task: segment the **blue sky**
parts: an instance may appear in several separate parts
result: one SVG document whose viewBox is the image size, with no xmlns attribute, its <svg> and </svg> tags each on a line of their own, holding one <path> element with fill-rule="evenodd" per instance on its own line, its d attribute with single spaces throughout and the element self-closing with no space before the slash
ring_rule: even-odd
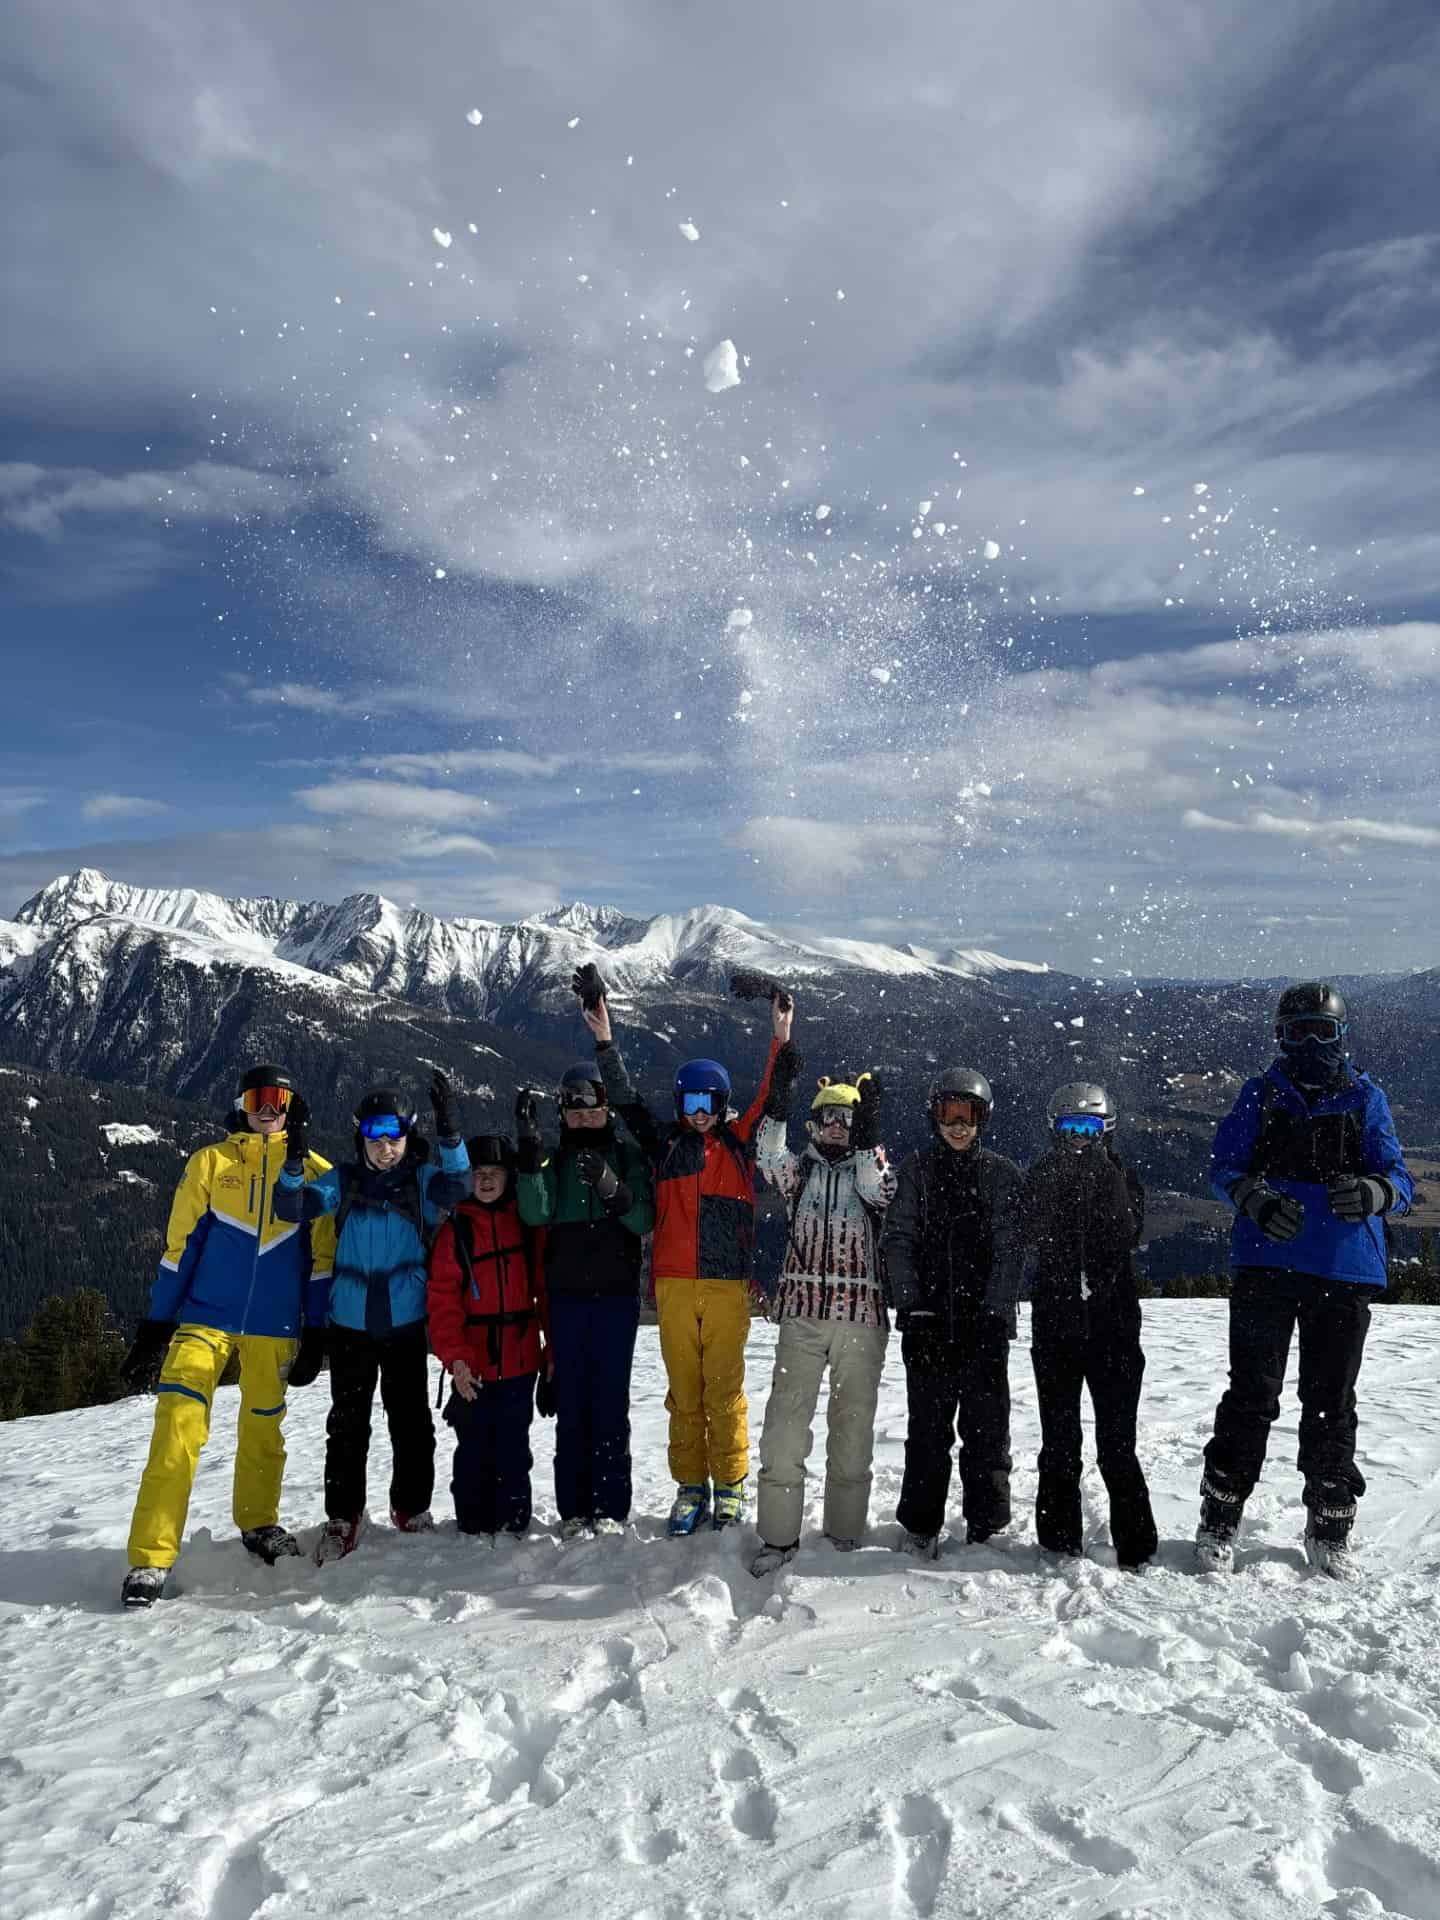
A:
<svg viewBox="0 0 1440 1920">
<path fill-rule="evenodd" d="M 8 306 L 0 353 L 0 569 L 8 721 L 0 780 L 0 914 L 54 874 L 89 863 L 130 881 L 333 898 L 366 887 L 443 912 L 507 917 L 580 896 L 643 913 L 717 900 L 779 923 L 931 946 L 982 946 L 1087 971 L 1279 973 L 1434 965 L 1440 590 L 1434 447 L 1440 442 L 1440 227 L 1434 216 L 1440 23 L 1427 5 L 1040 3 L 994 8 L 588 6 L 106 9 L 21 0 L 1 107 Z M 705 359 L 723 339 L 736 345 L 740 384 L 710 392 Z"/>
</svg>

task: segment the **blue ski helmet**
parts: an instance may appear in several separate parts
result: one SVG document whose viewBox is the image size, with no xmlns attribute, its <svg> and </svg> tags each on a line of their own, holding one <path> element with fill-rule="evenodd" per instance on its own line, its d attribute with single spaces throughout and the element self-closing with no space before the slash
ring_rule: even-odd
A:
<svg viewBox="0 0 1440 1920">
<path fill-rule="evenodd" d="M 698 1059 L 684 1064 L 675 1075 L 674 1092 L 677 1116 L 684 1118 L 686 1111 L 686 1096 L 709 1093 L 713 1096 L 712 1109 L 718 1120 L 723 1120 L 728 1106 L 731 1089 L 730 1077 L 724 1066 L 714 1060 Z"/>
</svg>

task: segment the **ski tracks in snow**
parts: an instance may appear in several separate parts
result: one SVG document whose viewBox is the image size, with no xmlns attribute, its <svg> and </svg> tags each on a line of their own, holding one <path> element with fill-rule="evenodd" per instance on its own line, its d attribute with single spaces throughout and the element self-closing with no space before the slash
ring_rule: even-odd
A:
<svg viewBox="0 0 1440 1920">
<path fill-rule="evenodd" d="M 751 1528 L 668 1541 L 659 1355 L 642 1337 L 636 1376 L 637 1523 L 633 1537 L 561 1548 L 551 1535 L 493 1549 L 455 1536 L 399 1537 L 382 1524 L 339 1566 L 255 1566 L 228 1530 L 228 1411 L 222 1395 L 174 1597 L 145 1616 L 121 1616 L 113 1601 L 150 1408 L 142 1402 L 0 1429 L 0 1497 L 29 1550 L 0 1554 L 0 1847 L 6 1855 L 6 1920 L 121 1920 L 163 1909 L 189 1920 L 291 1920 L 326 1911 L 505 1920 L 572 1912 L 602 1920 L 894 1920 L 1003 1915 L 1006 1920 L 1436 1920 L 1440 1915 L 1440 1672 L 1440 1391 L 1440 1316 L 1394 1308 L 1378 1320 L 1362 1388 L 1367 1422 L 1390 1446 L 1364 1507 L 1363 1584 L 1346 1590 L 1306 1576 L 1297 1548 L 1302 1517 L 1282 1421 L 1233 1579 L 1195 1577 L 1185 1541 L 1215 1384 L 1195 1356 L 1223 1354 L 1223 1314 L 1195 1302 L 1146 1318 L 1154 1388 L 1142 1446 L 1166 1539 L 1156 1566 L 1133 1578 L 1112 1566 L 1098 1483 L 1086 1476 L 1088 1560 L 1046 1562 L 1029 1529 L 1035 1434 L 1017 1346 L 1015 1526 L 1006 1537 L 919 1564 L 892 1552 L 905 1386 L 893 1351 L 882 1387 L 871 1542 L 842 1557 L 818 1536 L 818 1485 L 799 1556 L 770 1580 L 750 1578 Z M 287 1512 L 319 1511 L 324 1398 L 297 1395 L 288 1426 Z M 760 1329 L 749 1377 L 766 1381 L 772 1330 Z M 535 1487 L 543 1513 L 549 1458 L 540 1459 Z M 377 1433 L 373 1480 L 389 1466 Z"/>
</svg>

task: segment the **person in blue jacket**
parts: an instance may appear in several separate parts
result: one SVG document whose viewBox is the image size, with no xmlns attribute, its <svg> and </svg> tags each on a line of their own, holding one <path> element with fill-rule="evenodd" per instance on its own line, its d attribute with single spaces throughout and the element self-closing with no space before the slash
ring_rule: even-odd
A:
<svg viewBox="0 0 1440 1920">
<path fill-rule="evenodd" d="M 1246 1082 L 1214 1141 L 1211 1176 L 1215 1193 L 1235 1209 L 1231 1246 L 1230 1377 L 1205 1454 L 1196 1556 L 1204 1570 L 1229 1571 L 1245 1502 L 1261 1473 L 1270 1426 L 1277 1417 L 1292 1335 L 1299 1326 L 1299 1461 L 1308 1516 L 1304 1543 L 1309 1564 L 1339 1580 L 1356 1577 L 1348 1540 L 1365 1483 L 1356 1461 L 1356 1387 L 1373 1296 L 1387 1281 L 1385 1220 L 1408 1212 L 1414 1190 L 1382 1088 L 1347 1063 L 1347 1004 L 1332 984 L 1312 980 L 1285 989 L 1275 1013 L 1279 1056 L 1262 1075 Z"/>
<path fill-rule="evenodd" d="M 390 1087 L 366 1093 L 354 1112 L 356 1159 L 305 1183 L 294 1118 L 289 1129 L 289 1154 L 276 1186 L 276 1216 L 298 1220 L 334 1214 L 336 1243 L 329 1297 L 327 1338 L 332 1403 L 327 1425 L 325 1492 L 327 1520 L 314 1554 L 319 1565 L 349 1553 L 357 1543 L 364 1517 L 371 1416 L 377 1379 L 394 1456 L 389 1498 L 391 1523 L 402 1532 L 432 1529 L 435 1437 L 428 1392 L 427 1241 L 445 1211 L 467 1196 L 469 1164 L 454 1094 L 444 1074 L 436 1072 L 430 1086 L 439 1161 L 415 1129 L 416 1116 Z"/>
</svg>

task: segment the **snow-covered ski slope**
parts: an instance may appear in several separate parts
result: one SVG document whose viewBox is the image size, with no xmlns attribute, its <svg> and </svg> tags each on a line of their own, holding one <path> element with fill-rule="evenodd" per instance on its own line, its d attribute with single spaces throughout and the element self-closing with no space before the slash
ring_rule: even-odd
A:
<svg viewBox="0 0 1440 1920">
<path fill-rule="evenodd" d="M 1345 1589 L 1303 1571 L 1293 1407 L 1282 1418 L 1234 1578 L 1195 1576 L 1188 1562 L 1199 1460 L 1224 1362 L 1222 1303 L 1148 1305 L 1143 1444 L 1164 1540 L 1159 1565 L 1137 1578 L 1113 1569 L 1097 1482 L 1087 1478 L 1092 1557 L 1059 1570 L 1040 1561 L 1028 1512 L 1037 1437 L 1026 1344 L 1013 1349 L 1018 1519 L 1011 1539 L 918 1565 L 891 1552 L 904 1436 L 903 1377 L 893 1339 L 881 1401 L 872 1535 L 863 1552 L 841 1557 L 812 1530 L 790 1569 L 762 1584 L 746 1571 L 754 1530 L 667 1542 L 663 1383 L 654 1329 L 642 1329 L 636 1372 L 637 1538 L 560 1547 L 549 1531 L 505 1548 L 375 1529 L 341 1566 L 251 1564 L 227 1514 L 235 1395 L 221 1393 L 174 1597 L 146 1615 L 117 1611 L 126 1525 L 151 1419 L 148 1401 L 0 1427 L 0 1660 L 0 1850 L 5 1920 L 93 1920 L 165 1913 L 214 1920 L 330 1915 L 681 1917 L 1005 1915 L 1012 1920 L 1268 1920 L 1268 1916 L 1440 1915 L 1440 1313 L 1394 1307 L 1376 1314 L 1362 1386 L 1362 1585 Z M 293 1395 L 285 1518 L 313 1530 L 320 1518 L 325 1382 Z M 757 1326 L 751 1345 L 752 1412 L 758 1432 L 775 1336 Z M 548 1425 L 537 1429 L 539 1519 L 552 1520 Z M 376 1432 L 371 1503 L 382 1508 L 389 1450 Z"/>
</svg>

